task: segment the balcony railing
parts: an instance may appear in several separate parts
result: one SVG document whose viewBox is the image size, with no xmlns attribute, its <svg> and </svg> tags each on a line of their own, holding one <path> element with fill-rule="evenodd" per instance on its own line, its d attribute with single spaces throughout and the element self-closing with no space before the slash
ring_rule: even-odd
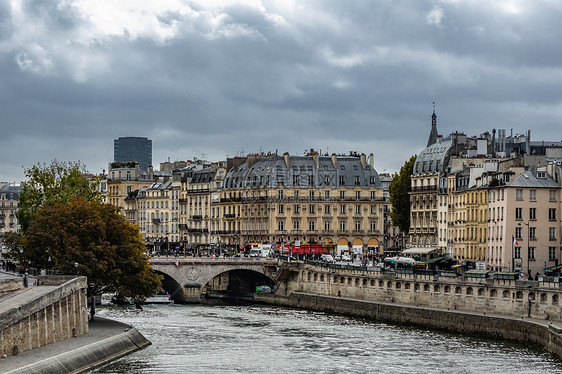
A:
<svg viewBox="0 0 562 374">
<path fill-rule="evenodd" d="M 411 188 L 411 192 L 424 192 L 437 191 L 438 187 L 436 186 L 425 186 L 421 187 L 413 187 Z"/>
</svg>

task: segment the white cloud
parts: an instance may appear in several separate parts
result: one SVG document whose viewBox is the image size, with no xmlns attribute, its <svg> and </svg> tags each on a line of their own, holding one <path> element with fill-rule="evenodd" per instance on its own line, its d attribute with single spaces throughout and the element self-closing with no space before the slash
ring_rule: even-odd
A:
<svg viewBox="0 0 562 374">
<path fill-rule="evenodd" d="M 443 9 L 440 7 L 436 5 L 437 6 L 434 6 L 432 10 L 426 14 L 425 21 L 427 24 L 436 26 L 440 27 L 442 26 L 442 22 L 445 17 L 445 13 Z"/>
<path fill-rule="evenodd" d="M 15 60 L 21 70 L 38 74 L 49 74 L 53 73 L 54 63 L 52 57 L 39 45 L 35 44 L 31 44 L 24 50 L 17 53 L 15 57 Z"/>
</svg>

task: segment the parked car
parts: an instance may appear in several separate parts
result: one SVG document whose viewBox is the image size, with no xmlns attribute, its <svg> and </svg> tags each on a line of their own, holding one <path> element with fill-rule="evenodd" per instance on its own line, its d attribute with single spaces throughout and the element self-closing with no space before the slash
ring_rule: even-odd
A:
<svg viewBox="0 0 562 374">
<path fill-rule="evenodd" d="M 323 254 L 322 256 L 321 254 L 320 260 L 323 262 L 329 263 L 333 263 L 334 261 L 334 259 L 332 255 L 327 254 Z"/>
</svg>

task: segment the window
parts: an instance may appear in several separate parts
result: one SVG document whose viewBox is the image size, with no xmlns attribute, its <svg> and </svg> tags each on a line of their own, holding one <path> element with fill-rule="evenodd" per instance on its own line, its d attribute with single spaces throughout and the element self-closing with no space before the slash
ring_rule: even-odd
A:
<svg viewBox="0 0 562 374">
<path fill-rule="evenodd" d="M 515 258 L 521 258 L 521 247 L 515 247 L 514 250 L 514 254 Z"/>
<path fill-rule="evenodd" d="M 279 189 L 278 194 L 279 199 L 283 199 L 284 197 L 284 191 L 280 190 Z"/>
<path fill-rule="evenodd" d="M 342 220 L 341 222 L 340 220 L 340 230 L 343 231 L 346 229 L 346 221 Z"/>
<path fill-rule="evenodd" d="M 556 240 L 556 228 L 554 227 L 550 227 L 549 230 L 549 240 Z"/>
<path fill-rule="evenodd" d="M 310 186 L 314 186 L 314 176 L 310 175 L 312 176 L 309 176 L 309 184 Z"/>
<path fill-rule="evenodd" d="M 300 207 L 299 205 L 295 205 L 294 208 L 294 212 L 295 214 L 299 214 L 300 212 Z"/>
<path fill-rule="evenodd" d="M 532 220 L 536 220 L 536 208 L 530 208 L 529 211 L 529 219 Z"/>
<path fill-rule="evenodd" d="M 296 190 L 294 192 L 294 198 L 297 199 L 299 198 L 299 192 L 300 191 Z"/>
<path fill-rule="evenodd" d="M 360 184 L 360 176 L 355 176 L 354 178 L 354 182 L 355 186 L 359 186 Z"/>
<path fill-rule="evenodd" d="M 360 205 L 356 205 L 355 208 L 355 214 L 360 214 L 361 212 L 361 207 Z"/>
<path fill-rule="evenodd" d="M 331 191 L 327 190 L 324 195 L 325 199 L 329 199 L 330 197 L 330 192 Z"/>
<path fill-rule="evenodd" d="M 356 191 L 355 194 L 355 198 L 356 200 L 360 200 L 360 191 Z"/>
<path fill-rule="evenodd" d="M 340 205 L 340 214 L 345 214 L 345 205 Z"/>
<path fill-rule="evenodd" d="M 331 214 L 330 213 L 330 205 L 325 205 L 324 213 L 327 215 Z"/>
<path fill-rule="evenodd" d="M 298 186 L 299 184 L 299 175 L 293 175 L 293 184 L 294 186 Z"/>
<path fill-rule="evenodd" d="M 315 205 L 311 205 L 313 204 L 309 205 L 309 212 L 310 214 L 314 214 L 315 212 Z"/>
<path fill-rule="evenodd" d="M 345 178 L 344 176 L 340 176 L 339 181 L 339 185 L 343 186 L 344 184 L 345 186 Z"/>
<path fill-rule="evenodd" d="M 536 190 L 532 189 L 531 188 L 529 195 L 530 201 L 536 201 Z"/>
<path fill-rule="evenodd" d="M 300 230 L 300 222 L 298 221 L 293 221 L 293 230 L 297 230 L 296 231 Z"/>
<path fill-rule="evenodd" d="M 515 238 L 517 239 L 521 239 L 522 237 L 522 228 L 520 227 L 516 227 L 515 230 Z"/>
<path fill-rule="evenodd" d="M 330 229 L 330 221 L 324 221 L 324 230 L 329 231 Z"/>
<path fill-rule="evenodd" d="M 516 208 L 515 211 L 515 219 L 521 220 L 522 218 L 522 208 Z"/>
<path fill-rule="evenodd" d="M 549 208 L 549 220 L 556 220 L 556 208 Z"/>
<path fill-rule="evenodd" d="M 516 200 L 523 200 L 523 190 L 521 189 L 516 189 Z"/>
<path fill-rule="evenodd" d="M 370 196 L 371 200 L 375 200 L 376 196 L 376 192 L 375 191 L 371 191 L 370 194 Z"/>
<path fill-rule="evenodd" d="M 310 190 L 309 193 L 309 197 L 312 201 L 314 199 L 315 195 L 315 194 L 314 190 Z"/>
<path fill-rule="evenodd" d="M 535 258 L 535 247 L 529 247 L 528 250 L 528 255 L 529 260 L 534 260 Z"/>
<path fill-rule="evenodd" d="M 557 247 L 549 247 L 549 261 L 556 260 L 556 253 Z"/>
<path fill-rule="evenodd" d="M 315 225 L 315 221 L 309 221 L 309 231 L 314 231 L 316 230 Z"/>
<path fill-rule="evenodd" d="M 284 213 L 284 206 L 285 205 L 282 204 L 278 205 L 278 213 L 282 213 L 280 214 Z"/>
<path fill-rule="evenodd" d="M 361 222 L 360 220 L 356 220 L 355 223 L 355 230 L 359 231 L 360 229 L 361 231 Z"/>
<path fill-rule="evenodd" d="M 370 230 L 372 231 L 376 231 L 376 221 L 370 221 Z"/>
<path fill-rule="evenodd" d="M 376 214 L 376 205 L 371 205 L 371 214 Z"/>
<path fill-rule="evenodd" d="M 530 227 L 529 230 L 529 239 L 536 239 L 536 228 L 534 227 Z"/>
<path fill-rule="evenodd" d="M 278 224 L 278 230 L 280 231 L 284 231 L 284 221 L 279 221 Z"/>
<path fill-rule="evenodd" d="M 549 190 L 549 201 L 556 201 L 556 190 Z"/>
<path fill-rule="evenodd" d="M 340 191 L 340 199 L 343 200 L 345 199 L 345 191 Z"/>
<path fill-rule="evenodd" d="M 330 179 L 331 181 L 330 175 L 325 175 L 325 185 L 329 185 L 330 183 Z"/>
</svg>

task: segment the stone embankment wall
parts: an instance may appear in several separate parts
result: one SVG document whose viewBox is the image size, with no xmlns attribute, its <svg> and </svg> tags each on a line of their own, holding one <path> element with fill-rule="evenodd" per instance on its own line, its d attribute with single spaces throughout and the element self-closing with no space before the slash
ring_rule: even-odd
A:
<svg viewBox="0 0 562 374">
<path fill-rule="evenodd" d="M 22 352 L 72 337 L 78 336 L 88 332 L 88 316 L 86 306 L 86 295 L 87 281 L 85 277 L 72 278 L 56 277 L 40 277 L 39 284 L 46 285 L 27 289 L 9 299 L 3 300 L 3 308 L 0 308 L 0 355 L 5 356 L 16 355 Z"/>
<path fill-rule="evenodd" d="M 269 295 L 256 295 L 256 301 L 271 304 L 337 313 L 386 321 L 403 324 L 410 324 L 464 333 L 476 334 L 522 342 L 529 342 L 543 348 L 562 359 L 562 330 L 545 321 L 537 322 L 530 319 L 487 315 L 480 313 L 474 313 L 395 304 L 396 303 L 384 303 L 333 296 L 315 295 L 293 291 L 289 296 Z"/>
<path fill-rule="evenodd" d="M 291 268 L 291 273 L 278 283 L 277 295 L 287 296 L 294 292 L 300 292 L 357 299 L 378 302 L 404 304 L 415 306 L 424 306 L 446 310 L 452 310 L 519 317 L 528 317 L 553 321 L 562 321 L 562 310 L 559 303 L 562 293 L 558 283 L 526 282 L 472 278 L 474 279 L 464 279 L 426 275 L 403 274 L 347 269 L 334 269 L 302 263 L 298 268 Z"/>
<path fill-rule="evenodd" d="M 19 277 L 8 277 L 10 278 L 5 278 L 0 281 L 0 297 L 9 293 L 14 292 L 23 288 L 23 279 Z"/>
</svg>

